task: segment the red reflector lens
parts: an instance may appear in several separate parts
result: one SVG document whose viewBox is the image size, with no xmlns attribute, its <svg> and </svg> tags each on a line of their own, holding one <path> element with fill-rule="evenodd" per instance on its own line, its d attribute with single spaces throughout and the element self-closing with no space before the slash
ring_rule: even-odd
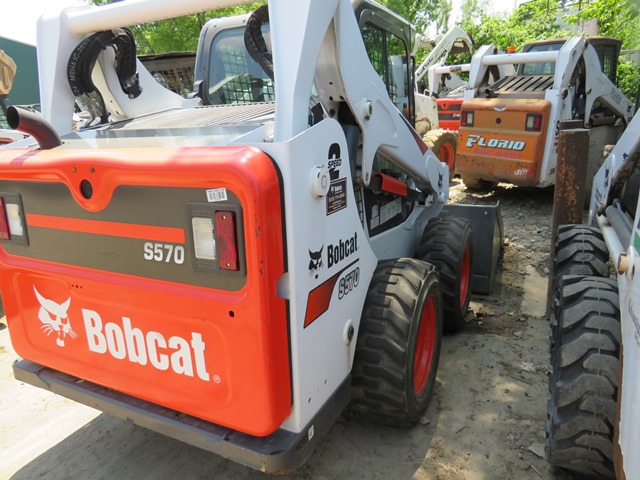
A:
<svg viewBox="0 0 640 480">
<path fill-rule="evenodd" d="M 542 127 L 542 115 L 535 115 L 534 120 L 534 130 L 537 131 L 541 131 Z"/>
<path fill-rule="evenodd" d="M 525 130 L 530 131 L 534 131 L 539 132 L 542 130 L 542 126 L 543 114 L 527 114 Z"/>
<path fill-rule="evenodd" d="M 239 269 L 238 262 L 238 256 L 236 230 L 235 213 L 227 211 L 216 211 L 215 218 L 217 237 L 217 246 L 219 265 L 221 269 L 237 271 Z"/>
<path fill-rule="evenodd" d="M 461 126 L 467 126 L 472 127 L 474 123 L 474 115 L 473 111 L 462 111 L 461 114 L 461 120 L 460 122 Z"/>
<path fill-rule="evenodd" d="M 10 234 L 7 218 L 6 210 L 5 206 L 5 202 L 3 198 L 0 198 L 0 240 L 10 240 L 11 237 Z"/>
</svg>

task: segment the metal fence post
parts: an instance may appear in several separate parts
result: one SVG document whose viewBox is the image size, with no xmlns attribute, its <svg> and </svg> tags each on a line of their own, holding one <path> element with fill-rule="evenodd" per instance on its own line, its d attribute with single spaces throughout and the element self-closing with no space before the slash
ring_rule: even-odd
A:
<svg viewBox="0 0 640 480">
<path fill-rule="evenodd" d="M 547 314 L 551 313 L 554 277 L 554 268 L 555 248 L 558 226 L 565 224 L 582 224 L 583 220 L 585 197 L 585 181 L 591 181 L 591 179 L 586 179 L 589 151 L 590 134 L 588 129 L 572 129 L 570 130 L 561 130 L 558 137 L 558 150 L 552 220 L 551 243 L 549 265 L 550 274 L 548 283 L 547 306 Z"/>
</svg>

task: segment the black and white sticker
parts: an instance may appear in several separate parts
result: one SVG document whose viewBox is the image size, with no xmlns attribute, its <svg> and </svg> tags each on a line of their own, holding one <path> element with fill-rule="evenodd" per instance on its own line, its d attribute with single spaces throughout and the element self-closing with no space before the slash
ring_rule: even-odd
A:
<svg viewBox="0 0 640 480">
<path fill-rule="evenodd" d="M 328 216 L 347 207 L 347 178 L 342 178 L 335 181 L 331 182 L 326 198 L 326 210 Z"/>
<path fill-rule="evenodd" d="M 224 188 L 218 188 L 216 189 L 210 189 L 206 190 L 206 193 L 208 202 L 216 202 L 227 201 L 227 190 Z"/>
</svg>

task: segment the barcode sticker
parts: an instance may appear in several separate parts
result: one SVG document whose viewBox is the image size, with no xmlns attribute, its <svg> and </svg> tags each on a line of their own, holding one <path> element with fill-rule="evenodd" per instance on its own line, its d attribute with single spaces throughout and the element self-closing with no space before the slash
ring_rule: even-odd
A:
<svg viewBox="0 0 640 480">
<path fill-rule="evenodd" d="M 210 189 L 206 191 L 207 198 L 208 202 L 215 202 L 226 201 L 227 199 L 227 192 L 225 188 L 220 188 L 216 189 Z"/>
</svg>

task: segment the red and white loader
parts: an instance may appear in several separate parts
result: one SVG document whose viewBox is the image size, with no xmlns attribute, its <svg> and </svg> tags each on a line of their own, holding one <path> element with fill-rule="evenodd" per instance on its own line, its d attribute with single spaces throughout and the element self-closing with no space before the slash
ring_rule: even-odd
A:
<svg viewBox="0 0 640 480">
<path fill-rule="evenodd" d="M 136 60 L 134 39 L 125 26 L 248 2 L 225 0 L 142 0 L 68 9 L 42 18 L 38 26 L 38 51 L 43 118 L 13 107 L 8 113 L 13 126 L 34 136 L 0 149 L 0 286 L 12 342 L 21 359 L 13 366 L 16 378 L 264 471 L 277 473 L 299 466 L 346 406 L 378 421 L 396 425 L 414 425 L 426 408 L 435 381 L 442 331 L 463 327 L 471 292 L 489 289 L 495 265 L 482 265 L 498 254 L 499 228 L 477 236 L 463 214 L 483 226 L 500 223 L 496 208 L 447 206 L 449 172 L 414 131 L 413 83 L 411 68 L 393 68 L 399 57 L 408 63 L 413 41 L 412 25 L 371 0 L 277 0 L 240 19 L 214 19 L 202 30 L 196 61 L 196 83 L 192 97 L 186 100 L 160 86 Z M 74 103 L 83 107 L 90 126 L 72 133 Z"/>
</svg>

